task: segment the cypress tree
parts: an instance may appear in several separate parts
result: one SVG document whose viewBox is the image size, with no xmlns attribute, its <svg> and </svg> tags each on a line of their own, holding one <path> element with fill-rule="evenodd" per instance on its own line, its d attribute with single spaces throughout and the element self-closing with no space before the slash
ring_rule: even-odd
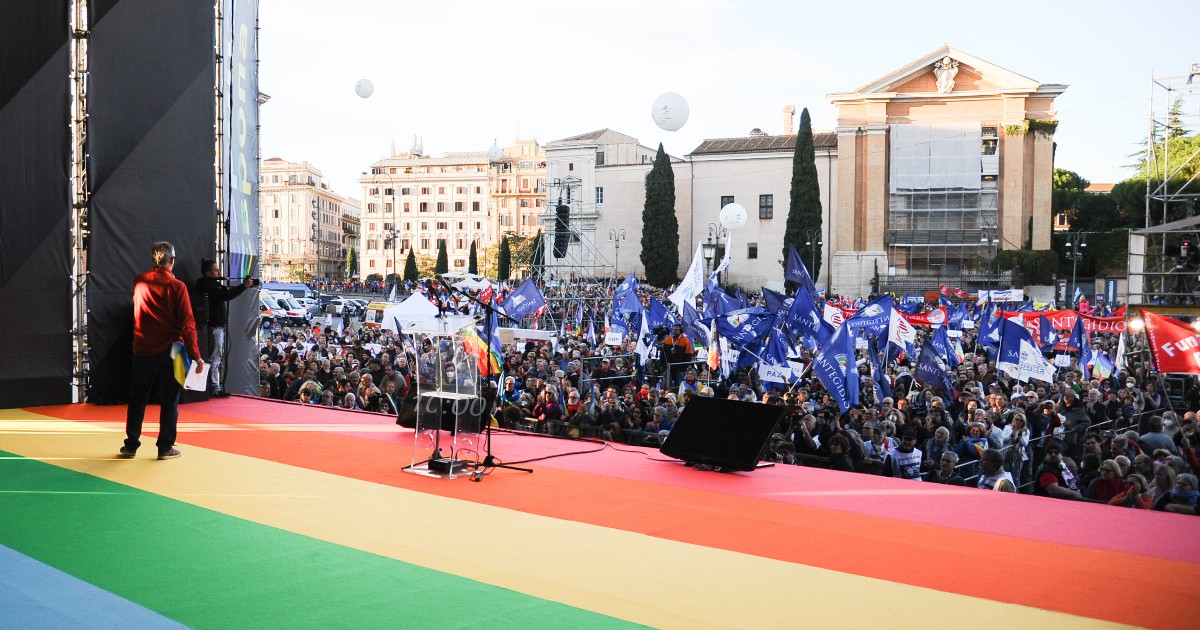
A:
<svg viewBox="0 0 1200 630">
<path fill-rule="evenodd" d="M 477 247 L 475 241 L 472 241 L 470 247 L 469 253 L 468 272 L 471 274 L 478 274 L 478 262 Z"/>
<path fill-rule="evenodd" d="M 347 248 L 347 254 L 346 263 L 347 277 L 353 278 L 358 272 L 358 263 L 356 251 L 354 248 Z"/>
<path fill-rule="evenodd" d="M 535 239 L 530 259 L 530 271 L 531 275 L 541 275 L 545 264 L 545 237 L 542 231 L 539 231 Z"/>
<path fill-rule="evenodd" d="M 437 275 L 441 275 L 448 272 L 448 256 L 445 239 L 438 239 L 438 249 L 434 272 Z"/>
<path fill-rule="evenodd" d="M 403 276 L 405 281 L 416 281 L 420 278 L 414 251 L 415 250 L 409 249 L 405 264 Z"/>
<path fill-rule="evenodd" d="M 791 184 L 789 210 L 785 229 L 782 253 L 784 262 L 787 258 L 789 245 L 795 246 L 806 264 L 811 264 L 810 275 L 816 281 L 821 267 L 821 251 L 820 238 L 813 238 L 810 245 L 806 245 L 805 231 L 822 229 L 822 208 L 818 176 L 815 161 L 815 150 L 809 112 L 805 107 L 801 115 L 800 126 L 796 137 Z M 787 283 L 789 290 L 794 289 L 793 283 Z"/>
<path fill-rule="evenodd" d="M 510 276 L 511 256 L 511 246 L 507 234 L 502 237 L 499 249 L 497 267 L 497 279 L 500 281 L 508 280 Z"/>
<path fill-rule="evenodd" d="M 678 280 L 679 253 L 679 225 L 675 210 L 675 192 L 673 171 L 669 159 L 660 142 L 653 167 L 647 175 L 645 184 L 646 198 L 642 216 L 643 224 L 641 261 L 645 269 L 647 283 L 664 289 Z"/>
</svg>

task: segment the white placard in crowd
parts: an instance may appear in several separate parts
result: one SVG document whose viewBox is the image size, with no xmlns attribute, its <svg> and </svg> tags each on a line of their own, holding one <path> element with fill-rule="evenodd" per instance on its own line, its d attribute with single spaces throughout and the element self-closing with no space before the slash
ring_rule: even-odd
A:
<svg viewBox="0 0 1200 630">
<path fill-rule="evenodd" d="M 965 330 L 975 329 L 975 323 L 973 320 L 964 318 L 961 323 L 961 329 Z"/>
<path fill-rule="evenodd" d="M 868 339 L 861 337 L 857 337 L 855 340 L 855 350 L 863 350 L 868 349 Z"/>
<path fill-rule="evenodd" d="M 1054 363 L 1053 363 L 1055 367 L 1062 367 L 1066 368 L 1071 366 L 1071 355 L 1067 354 L 1057 354 L 1054 358 Z"/>
<path fill-rule="evenodd" d="M 948 337 L 953 338 L 960 338 L 962 334 L 961 330 L 947 329 L 947 333 Z"/>
</svg>

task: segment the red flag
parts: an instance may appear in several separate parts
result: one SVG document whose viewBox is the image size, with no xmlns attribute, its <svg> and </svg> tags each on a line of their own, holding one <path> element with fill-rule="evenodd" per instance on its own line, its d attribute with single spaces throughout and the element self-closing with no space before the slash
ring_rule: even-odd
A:
<svg viewBox="0 0 1200 630">
<path fill-rule="evenodd" d="M 966 291 L 960 288 L 953 290 L 954 296 L 960 299 L 965 299 L 968 295 Z"/>
<path fill-rule="evenodd" d="M 951 290 L 949 286 L 945 284 L 941 284 L 939 287 L 939 293 L 943 296 L 947 297 L 951 294 Z"/>
<path fill-rule="evenodd" d="M 1160 373 L 1177 373 L 1200 374 L 1200 334 L 1190 326 L 1170 317 L 1143 310 L 1142 315 L 1155 364 Z"/>
<path fill-rule="evenodd" d="M 489 304 L 491 299 L 493 296 L 493 287 L 490 283 L 487 288 L 479 295 L 479 300 L 485 304 Z"/>
</svg>

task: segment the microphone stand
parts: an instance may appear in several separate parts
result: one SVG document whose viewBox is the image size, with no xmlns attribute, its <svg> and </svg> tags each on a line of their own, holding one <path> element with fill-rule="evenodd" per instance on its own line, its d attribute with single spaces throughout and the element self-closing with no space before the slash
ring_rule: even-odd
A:
<svg viewBox="0 0 1200 630">
<path fill-rule="evenodd" d="M 529 473 L 534 473 L 533 469 L 521 467 L 500 463 L 494 456 L 491 449 L 492 439 L 492 424 L 491 409 L 485 409 L 486 418 L 484 424 L 485 440 L 485 457 L 482 463 L 475 463 L 471 481 L 479 482 L 490 469 L 500 468 Z M 448 284 L 443 278 L 439 277 L 438 281 L 447 292 L 452 295 L 456 293 L 477 305 L 483 307 L 486 325 L 486 333 L 485 342 L 487 346 L 486 350 L 490 355 L 493 338 L 491 322 L 492 315 L 502 316 L 507 320 L 514 323 L 520 323 L 506 314 L 499 314 L 492 304 L 486 303 L 473 296 Z M 479 382 L 476 389 L 477 393 L 484 393 L 484 383 L 489 381 L 481 372 L 479 376 Z M 489 402 L 487 397 L 483 399 L 493 406 L 503 384 L 498 384 Z M 491 362 L 489 357 L 487 362 L 489 375 Z"/>
</svg>

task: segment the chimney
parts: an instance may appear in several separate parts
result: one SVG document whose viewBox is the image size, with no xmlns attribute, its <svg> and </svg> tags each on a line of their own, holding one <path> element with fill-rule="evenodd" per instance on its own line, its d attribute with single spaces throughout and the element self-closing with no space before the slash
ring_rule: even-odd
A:
<svg viewBox="0 0 1200 630">
<path fill-rule="evenodd" d="M 784 119 L 784 135 L 790 135 L 794 133 L 794 128 L 793 124 L 795 111 L 795 105 L 790 104 L 783 107 Z"/>
</svg>

